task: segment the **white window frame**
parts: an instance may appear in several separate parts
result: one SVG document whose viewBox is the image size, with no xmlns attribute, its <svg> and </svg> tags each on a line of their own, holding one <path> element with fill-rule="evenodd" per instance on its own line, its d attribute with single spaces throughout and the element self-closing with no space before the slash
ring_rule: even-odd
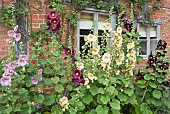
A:
<svg viewBox="0 0 170 114">
<path fill-rule="evenodd" d="M 109 12 L 104 10 L 99 10 L 91 8 L 87 8 L 83 10 L 79 13 L 83 12 L 81 13 L 90 13 L 94 14 L 94 18 L 93 21 L 96 21 L 96 27 L 94 32 L 95 35 L 98 34 L 98 30 L 100 30 L 100 29 L 96 29 L 97 28 L 98 28 L 98 21 L 95 20 L 98 20 L 98 15 L 101 14 L 105 15 L 109 15 Z M 80 21 L 82 20 L 78 21 L 77 26 L 77 50 L 79 53 L 80 49 L 80 37 L 83 37 L 88 35 L 80 35 L 80 28 L 81 30 L 80 25 Z M 114 12 L 111 16 L 111 22 L 112 30 L 116 30 L 116 15 Z M 111 35 L 111 39 L 113 37 L 112 33 Z M 86 29 L 89 30 L 91 29 Z M 110 43 L 109 44 L 110 46 Z"/>
<path fill-rule="evenodd" d="M 142 58 L 147 59 L 151 52 L 151 48 L 149 47 L 151 47 L 150 42 L 151 42 L 150 35 L 150 28 L 148 27 L 156 27 L 156 40 L 158 41 L 161 37 L 161 23 L 154 23 L 153 26 L 145 27 L 147 28 L 146 31 L 146 39 L 147 45 L 146 43 L 147 47 L 147 52 L 146 50 L 147 54 L 145 55 L 139 55 L 139 50 L 138 48 L 137 55 L 142 57 L 144 57 Z M 141 33 L 140 32 L 140 25 L 143 25 L 139 23 L 137 25 L 137 32 Z M 141 37 L 138 37 L 138 40 L 141 40 L 139 38 Z M 156 44 L 155 47 L 156 49 Z M 152 53 L 154 53 L 153 51 Z"/>
</svg>

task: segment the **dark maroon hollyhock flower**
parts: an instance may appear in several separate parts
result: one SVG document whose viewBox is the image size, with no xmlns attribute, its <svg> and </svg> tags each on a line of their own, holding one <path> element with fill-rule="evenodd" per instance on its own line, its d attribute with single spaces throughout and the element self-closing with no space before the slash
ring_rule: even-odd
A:
<svg viewBox="0 0 170 114">
<path fill-rule="evenodd" d="M 79 78 L 79 80 L 82 75 L 82 71 L 75 68 L 73 71 L 72 76 L 73 74 L 73 78 Z"/>
<path fill-rule="evenodd" d="M 170 63 L 166 62 L 164 63 L 163 64 L 163 69 L 166 70 L 169 68 L 169 64 Z"/>
<path fill-rule="evenodd" d="M 50 30 L 52 33 L 56 33 L 57 31 L 57 27 L 56 26 L 52 26 L 51 25 Z"/>
<path fill-rule="evenodd" d="M 158 44 L 156 48 L 158 50 L 165 50 L 167 45 L 166 41 L 160 39 L 157 44 Z"/>
<path fill-rule="evenodd" d="M 50 19 L 54 19 L 58 17 L 58 12 L 55 10 L 50 10 L 48 13 L 48 18 Z"/>
<path fill-rule="evenodd" d="M 57 24 L 58 23 L 58 19 L 56 18 L 54 19 L 52 19 L 51 22 L 53 24 Z"/>
<path fill-rule="evenodd" d="M 159 57 L 157 58 L 161 57 L 162 53 L 161 52 L 157 52 L 156 57 Z"/>
<path fill-rule="evenodd" d="M 52 26 L 52 22 L 48 21 L 47 23 L 48 24 L 46 25 L 51 27 Z"/>
<path fill-rule="evenodd" d="M 157 44 L 160 45 L 162 45 L 162 40 L 160 39 Z"/>
<path fill-rule="evenodd" d="M 137 79 L 139 80 L 143 80 L 144 78 L 144 74 L 141 73 L 139 69 L 137 76 L 138 76 Z"/>
<path fill-rule="evenodd" d="M 125 16 L 125 14 L 122 14 L 120 18 L 123 19 Z"/>
<path fill-rule="evenodd" d="M 164 69 L 163 65 L 158 65 L 158 67 L 160 70 L 164 70 Z"/>
<path fill-rule="evenodd" d="M 146 69 L 153 68 L 151 69 L 156 70 L 156 67 L 153 65 L 149 65 L 151 66 L 146 66 Z"/>
<path fill-rule="evenodd" d="M 70 55 L 71 53 L 71 49 L 66 47 L 63 48 L 65 52 L 65 54 Z"/>
<path fill-rule="evenodd" d="M 169 81 L 162 83 L 166 86 L 170 86 L 170 80 Z"/>
</svg>

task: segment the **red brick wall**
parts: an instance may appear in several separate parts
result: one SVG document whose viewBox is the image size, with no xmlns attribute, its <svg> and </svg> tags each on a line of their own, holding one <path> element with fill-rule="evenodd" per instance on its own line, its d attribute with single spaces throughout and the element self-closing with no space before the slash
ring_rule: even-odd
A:
<svg viewBox="0 0 170 114">
<path fill-rule="evenodd" d="M 40 25 L 46 23 L 46 15 L 48 10 L 47 6 L 48 8 L 49 3 L 43 1 L 39 2 L 39 5 L 36 5 L 34 2 L 38 0 L 30 0 L 30 6 L 31 12 L 29 18 L 29 22 L 32 22 L 32 27 L 28 28 L 31 30 L 32 29 L 34 31 L 39 29 Z M 163 22 L 161 27 L 163 31 L 164 27 L 165 28 L 167 29 L 166 34 L 166 38 L 164 39 L 168 42 L 168 46 L 170 46 L 170 0 L 162 0 L 164 3 L 164 8 L 155 12 L 154 13 L 152 16 L 153 18 L 162 20 Z M 10 28 L 8 28 L 2 25 L 2 23 L 0 23 L 0 59 L 6 55 L 7 55 L 8 51 L 8 50 L 6 42 L 7 37 L 8 39 L 7 32 Z M 4 5 L 11 5 L 13 4 L 13 0 L 4 0 Z M 65 41 L 66 34 L 61 35 L 63 36 L 62 41 Z M 67 20 L 64 20 L 64 25 L 67 26 Z M 2 5 L 2 0 L 0 0 L 0 5 Z M 76 39 L 75 38 L 75 45 L 76 47 Z M 78 38 L 76 36 L 76 34 L 75 33 L 75 37 L 76 38 Z M 76 31 L 78 29 L 75 29 L 75 32 L 76 33 Z M 69 9 L 68 6 L 67 9 Z M 170 57 L 170 54 L 169 55 Z"/>
</svg>

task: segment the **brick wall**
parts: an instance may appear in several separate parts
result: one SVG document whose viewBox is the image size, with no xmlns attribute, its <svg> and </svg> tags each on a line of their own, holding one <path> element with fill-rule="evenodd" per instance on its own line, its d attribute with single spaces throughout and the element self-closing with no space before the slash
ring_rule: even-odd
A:
<svg viewBox="0 0 170 114">
<path fill-rule="evenodd" d="M 45 0 L 41 0 L 37 6 L 34 2 L 38 0 L 30 0 L 30 6 L 31 12 L 29 17 L 29 21 L 32 22 L 32 27 L 29 28 L 29 29 L 34 31 L 39 29 L 41 24 L 47 23 L 46 22 L 46 15 L 44 14 L 47 14 L 49 2 L 45 2 Z M 168 42 L 168 46 L 170 46 L 170 0 L 162 0 L 164 3 L 164 8 L 153 13 L 152 17 L 158 20 L 162 21 L 162 27 L 161 25 L 162 30 L 162 32 L 165 27 L 167 30 L 165 34 L 166 34 L 166 38 L 164 39 Z M 8 48 L 6 42 L 7 37 L 8 39 L 7 32 L 10 28 L 8 28 L 2 25 L 2 23 L 0 23 L 0 59 L 6 55 L 8 54 Z M 13 0 L 4 0 L 4 5 L 11 5 L 13 4 Z M 64 34 L 63 33 L 62 38 L 63 36 L 62 41 L 65 41 L 66 34 Z M 64 25 L 67 26 L 67 20 L 64 20 Z M 2 1 L 0 0 L 0 5 L 2 5 Z M 75 48 L 76 46 L 76 39 L 75 40 Z M 74 38 L 78 38 L 76 36 L 76 33 Z M 75 33 L 77 29 L 75 27 Z M 69 7 L 66 8 L 69 9 Z M 170 52 L 169 55 L 170 57 Z M 67 11 L 69 11 L 68 9 Z"/>
</svg>

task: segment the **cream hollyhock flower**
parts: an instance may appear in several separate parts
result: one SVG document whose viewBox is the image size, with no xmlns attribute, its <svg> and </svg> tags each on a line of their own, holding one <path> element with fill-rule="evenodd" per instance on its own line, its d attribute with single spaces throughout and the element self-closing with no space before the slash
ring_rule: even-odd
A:
<svg viewBox="0 0 170 114">
<path fill-rule="evenodd" d="M 119 75 L 120 74 L 120 70 L 118 70 L 117 72 L 116 70 L 116 75 Z"/>
<path fill-rule="evenodd" d="M 110 53 L 104 53 L 104 55 L 102 57 L 102 61 L 107 63 L 111 62 L 111 57 Z"/>
<path fill-rule="evenodd" d="M 106 31 L 111 32 L 112 28 L 110 23 L 107 23 L 103 25 L 102 28 L 104 32 L 108 32 Z"/>
<path fill-rule="evenodd" d="M 129 43 L 128 42 L 127 47 L 128 50 L 134 48 L 135 46 L 134 41 L 131 42 L 133 43 Z"/>
<path fill-rule="evenodd" d="M 66 97 L 61 98 L 59 100 L 59 104 L 63 107 L 64 107 L 69 105 L 68 100 L 68 98 Z"/>
<path fill-rule="evenodd" d="M 116 65 L 121 65 L 122 64 L 122 60 L 121 59 L 117 59 L 116 61 Z"/>
<path fill-rule="evenodd" d="M 119 56 L 119 58 L 122 62 L 124 59 L 124 52 L 121 52 Z"/>
<path fill-rule="evenodd" d="M 100 45 L 96 46 L 95 45 L 92 49 L 92 53 L 93 55 L 97 55 L 99 53 L 100 49 Z"/>
<path fill-rule="evenodd" d="M 121 34 L 122 32 L 122 28 L 120 27 L 117 28 L 117 33 Z"/>
<path fill-rule="evenodd" d="M 87 39 L 88 42 L 93 42 L 97 41 L 97 37 L 95 35 L 91 34 L 90 34 L 86 37 L 84 38 Z"/>
<path fill-rule="evenodd" d="M 84 78 L 85 82 L 84 85 L 88 85 L 89 83 L 89 79 L 88 78 Z"/>
<path fill-rule="evenodd" d="M 88 73 L 87 76 L 92 82 L 93 84 L 93 80 L 97 80 L 97 77 L 92 74 L 93 73 Z"/>
<path fill-rule="evenodd" d="M 84 69 L 84 64 L 81 62 L 75 62 L 77 68 L 80 70 Z"/>
<path fill-rule="evenodd" d="M 106 67 L 107 63 L 103 61 L 102 60 L 100 64 L 104 69 Z"/>
</svg>

